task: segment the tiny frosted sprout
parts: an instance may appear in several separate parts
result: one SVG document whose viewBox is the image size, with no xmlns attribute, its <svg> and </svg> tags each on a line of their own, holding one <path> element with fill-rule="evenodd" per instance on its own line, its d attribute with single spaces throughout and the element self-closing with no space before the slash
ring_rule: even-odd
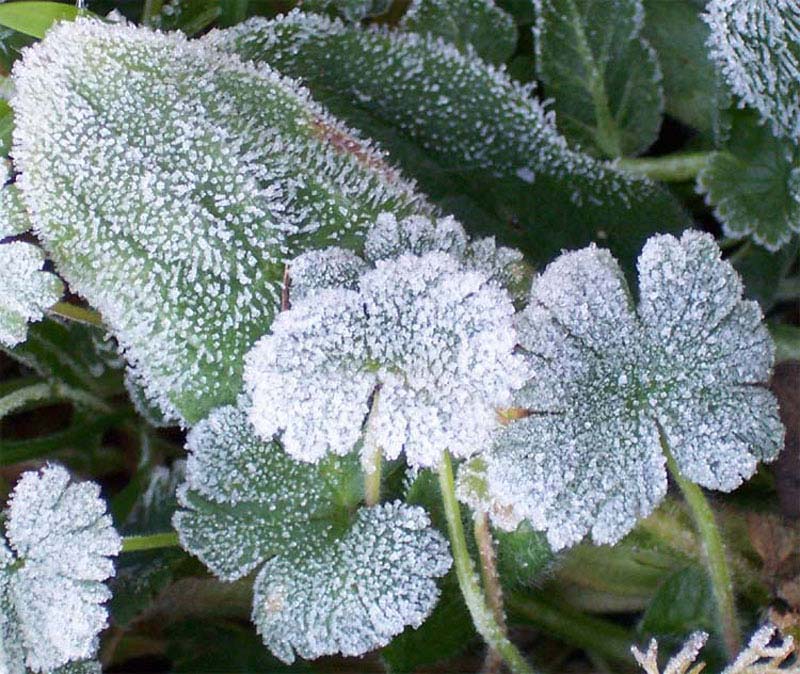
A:
<svg viewBox="0 0 800 674">
<path fill-rule="evenodd" d="M 355 457 L 331 457 L 316 464 L 293 461 L 277 442 L 259 440 L 247 419 L 245 398 L 238 407 L 229 406 L 217 409 L 189 433 L 186 483 L 178 490 L 182 508 L 173 518 L 182 546 L 206 564 L 221 580 L 234 581 L 258 569 L 254 591 L 253 619 L 266 644 L 276 656 L 289 663 L 298 655 L 308 658 L 337 653 L 355 656 L 385 645 L 408 625 L 417 626 L 430 614 L 439 596 L 435 580 L 449 570 L 450 558 L 445 539 L 432 528 L 424 510 L 397 502 L 361 510 L 352 518 L 363 495 L 359 463 Z"/>
<path fill-rule="evenodd" d="M 732 491 L 755 472 L 758 462 L 775 459 L 783 443 L 783 433 L 776 402 L 766 386 L 773 360 L 773 346 L 756 302 L 742 300 L 742 282 L 709 235 L 690 231 L 681 237 L 655 236 L 647 242 L 638 260 L 640 301 L 636 309 L 622 272 L 610 253 L 594 246 L 560 256 L 534 281 L 529 304 L 518 320 L 520 340 L 533 374 L 515 402 L 528 415 L 510 424 L 479 466 L 470 466 L 460 493 L 470 502 L 489 511 L 499 526 L 512 529 L 523 518 L 545 532 L 554 550 L 576 543 L 588 533 L 596 543 L 615 543 L 654 509 L 666 492 L 665 452 L 670 452 L 684 477 L 706 488 Z M 474 486 L 482 476 L 486 487 Z"/>
<path fill-rule="evenodd" d="M 44 254 L 37 246 L 28 243 L 15 241 L 0 244 L 0 343 L 7 347 L 12 347 L 26 340 L 28 323 L 42 319 L 46 310 L 60 299 L 63 293 L 63 283 L 53 274 L 43 270 Z M 31 224 L 16 187 L 11 185 L 0 188 L 0 240 L 29 230 Z"/>
<path fill-rule="evenodd" d="M 255 66 L 177 33 L 158 33 L 145 28 L 81 19 L 57 25 L 14 66 L 14 156 L 23 198 L 33 215 L 34 227 L 67 283 L 101 312 L 148 396 L 166 415 L 191 426 L 218 405 L 233 402 L 240 391 L 243 355 L 268 328 L 281 303 L 281 286 L 286 261 L 308 248 L 330 245 L 360 247 L 364 229 L 383 210 L 411 213 L 431 210 L 422 197 L 384 159 L 382 154 L 332 117 L 295 82 L 276 74 L 267 65 Z"/>
<path fill-rule="evenodd" d="M 421 508 L 394 502 L 360 510 L 350 530 L 333 544 L 301 545 L 290 553 L 269 560 L 256 580 L 253 619 L 266 644 L 275 655 L 285 662 L 294 662 L 295 654 L 307 659 L 338 653 L 348 656 L 359 655 L 386 645 L 407 626 L 420 627 L 438 600 L 439 592 L 435 579 L 444 575 L 451 563 L 446 543 L 440 534 L 431 528 L 428 516 Z"/>
<path fill-rule="evenodd" d="M 287 452 L 297 459 L 314 462 L 327 454 L 347 455 L 361 442 L 364 458 L 378 447 L 389 460 L 404 452 L 411 466 L 435 467 L 445 449 L 463 458 L 483 449 L 491 440 L 498 424 L 496 409 L 508 405 L 524 378 L 523 361 L 513 353 L 516 337 L 513 325 L 514 308 L 509 295 L 490 275 L 496 261 L 492 256 L 468 256 L 471 246 L 459 225 L 447 217 L 435 223 L 423 218 L 410 218 L 399 223 L 391 216 L 381 218 L 367 236 L 366 254 L 374 266 L 358 277 L 358 287 L 322 288 L 306 295 L 275 319 L 271 333 L 261 339 L 247 356 L 245 378 L 253 402 L 250 418 L 259 434 L 267 440 L 279 433 Z"/>
<path fill-rule="evenodd" d="M 742 102 L 758 111 L 763 121 L 770 125 L 775 135 L 786 138 L 796 143 L 800 140 L 800 5 L 794 0 L 712 0 L 707 5 L 704 17 L 710 28 L 709 47 L 711 56 L 716 62 L 729 86 Z"/>
<path fill-rule="evenodd" d="M 121 550 L 121 539 L 113 528 L 97 485 L 91 482 L 73 483 L 63 467 L 51 465 L 38 472 L 24 473 L 11 495 L 6 513 L 5 532 L 8 548 L 0 539 L 0 605 L 4 609 L 0 618 L 0 664 L 13 674 L 24 673 L 26 667 L 36 672 L 49 672 L 69 663 L 93 657 L 97 652 L 99 632 L 107 626 L 107 611 L 103 605 L 111 596 L 103 582 L 115 573 L 112 558 Z"/>
<path fill-rule="evenodd" d="M 703 664 L 695 665 L 698 656 L 708 638 L 708 633 L 698 631 L 690 635 L 680 651 L 669 660 L 662 672 L 658 664 L 658 644 L 655 639 L 651 639 L 646 652 L 642 652 L 635 646 L 631 647 L 631 651 L 636 661 L 645 674 L 698 674 L 703 668 Z"/>
</svg>

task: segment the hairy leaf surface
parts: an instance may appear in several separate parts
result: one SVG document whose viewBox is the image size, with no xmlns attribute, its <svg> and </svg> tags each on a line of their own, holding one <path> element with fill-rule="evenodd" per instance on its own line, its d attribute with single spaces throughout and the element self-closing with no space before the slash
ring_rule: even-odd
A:
<svg viewBox="0 0 800 674">
<path fill-rule="evenodd" d="M 547 96 L 552 99 L 558 127 L 571 140 L 608 157 L 636 155 L 647 149 L 657 138 L 664 106 L 660 67 L 654 50 L 642 36 L 644 11 L 641 0 L 536 0 L 538 14 L 534 32 L 536 39 L 536 65 Z"/>
<path fill-rule="evenodd" d="M 24 654 L 25 665 L 36 672 L 47 672 L 73 661 L 83 660 L 95 655 L 98 644 L 98 634 L 107 624 L 107 610 L 101 605 L 111 597 L 103 582 L 115 573 L 111 557 L 119 554 L 121 543 L 99 494 L 99 487 L 92 483 L 71 483 L 66 469 L 51 465 L 38 472 L 24 473 L 12 493 L 8 506 L 5 533 L 9 549 L 0 538 L 0 603 L 5 609 L 0 620 L 0 658 L 0 663 L 13 673 L 25 671 L 20 659 Z"/>
<path fill-rule="evenodd" d="M 758 111 L 763 121 L 770 125 L 775 135 L 787 138 L 796 144 L 800 138 L 800 5 L 794 0 L 711 0 L 706 7 L 705 18 L 711 30 L 709 41 L 710 52 L 732 90 L 744 103 Z"/>
<path fill-rule="evenodd" d="M 733 114 L 732 125 L 728 139 L 723 149 L 714 155 L 698 177 L 698 188 L 706 194 L 707 201 L 711 204 L 727 235 L 733 237 L 752 236 L 753 240 L 774 252 L 789 242 L 794 232 L 800 232 L 800 149 L 792 143 L 772 135 L 768 127 L 758 123 L 754 113 L 747 111 L 738 111 Z"/>
<path fill-rule="evenodd" d="M 444 539 L 432 529 L 424 510 L 396 503 L 359 510 L 353 521 L 351 515 L 361 497 L 359 464 L 355 457 L 335 458 L 315 465 L 295 462 L 275 443 L 265 443 L 256 437 L 243 409 L 228 406 L 215 411 L 190 432 L 187 482 L 179 495 L 184 509 L 173 518 L 183 546 L 202 560 L 220 579 L 235 580 L 260 567 L 254 590 L 253 619 L 267 646 L 280 659 L 291 663 L 297 654 L 308 659 L 338 652 L 358 655 L 383 645 L 409 625 L 419 625 L 432 610 L 439 593 L 434 579 L 448 572 L 450 559 Z"/>
<path fill-rule="evenodd" d="M 284 261 L 309 245 L 358 245 L 364 222 L 382 210 L 417 211 L 428 208 L 405 181 L 374 151 L 310 100 L 304 90 L 263 66 L 258 68 L 177 34 L 160 34 L 141 28 L 81 20 L 58 26 L 15 67 L 16 93 L 12 102 L 17 119 L 14 151 L 24 198 L 33 214 L 36 228 L 71 287 L 98 308 L 119 339 L 150 396 L 169 414 L 190 423 L 202 418 L 214 405 L 234 401 L 241 385 L 242 355 L 269 326 L 278 305 Z"/>
<path fill-rule="evenodd" d="M 472 47 L 479 56 L 490 63 L 504 63 L 514 51 L 517 39 L 513 17 L 496 6 L 493 0 L 414 0 L 400 23 L 400 29 L 433 36 L 438 36 L 462 50 Z"/>
<path fill-rule="evenodd" d="M 608 252 L 592 247 L 560 256 L 534 283 L 530 304 L 519 320 L 520 340 L 530 359 L 532 378 L 520 392 L 517 403 L 531 414 L 509 425 L 485 459 L 484 474 L 487 484 L 485 499 L 466 489 L 461 492 L 478 506 L 488 507 L 498 525 L 512 529 L 523 518 L 545 532 L 555 550 L 577 542 L 589 531 L 596 543 L 615 543 L 655 507 L 667 491 L 663 440 L 685 476 L 704 487 L 730 492 L 755 472 L 758 461 L 775 459 L 782 445 L 783 433 L 775 399 L 765 386 L 773 360 L 773 347 L 756 302 L 743 300 L 741 281 L 709 235 L 689 231 L 679 240 L 671 236 L 652 237 L 638 258 L 640 302 L 635 310 L 620 268 Z"/>
<path fill-rule="evenodd" d="M 543 261 L 565 247 L 583 245 L 600 237 L 628 261 L 632 261 L 652 226 L 643 224 L 657 221 L 662 231 L 679 229 L 686 223 L 685 214 L 671 197 L 650 182 L 629 176 L 568 147 L 542 106 L 503 72 L 432 37 L 345 26 L 339 22 L 295 12 L 271 22 L 256 18 L 229 30 L 212 32 L 207 39 L 217 48 L 272 65 L 283 73 L 304 79 L 316 97 L 330 106 L 334 112 L 380 142 L 434 200 L 456 216 L 474 233 L 491 231 L 504 243 L 518 247 L 535 260 Z"/>
</svg>

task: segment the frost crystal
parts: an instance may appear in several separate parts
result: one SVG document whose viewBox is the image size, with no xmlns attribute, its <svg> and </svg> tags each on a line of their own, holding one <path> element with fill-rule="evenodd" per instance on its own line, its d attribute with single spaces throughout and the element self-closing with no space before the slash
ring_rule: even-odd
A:
<svg viewBox="0 0 800 674">
<path fill-rule="evenodd" d="M 23 242 L 11 242 L 0 245 L 0 343 L 11 348 L 26 339 L 28 322 L 39 320 L 43 317 L 45 311 L 59 300 L 63 292 L 63 284 L 54 274 L 42 270 L 45 255 L 37 246 Z"/>
<path fill-rule="evenodd" d="M 430 527 L 430 520 L 423 509 L 395 502 L 361 510 L 350 530 L 332 545 L 301 546 L 289 556 L 279 556 L 266 564 L 256 580 L 253 618 L 268 647 L 283 661 L 292 662 L 296 653 L 303 658 L 311 659 L 330 654 L 359 655 L 387 644 L 407 626 L 419 627 L 436 604 L 439 594 L 435 579 L 448 572 L 451 562 L 444 538 Z"/>
<path fill-rule="evenodd" d="M 266 331 L 279 305 L 285 262 L 310 246 L 360 246 L 363 228 L 382 211 L 425 212 L 430 208 L 377 151 L 327 114 L 301 87 L 264 66 L 254 66 L 176 33 L 165 34 L 131 26 L 81 20 L 56 26 L 14 66 L 15 156 L 24 200 L 32 212 L 35 227 L 70 286 L 101 311 L 152 398 L 167 414 L 189 423 L 200 420 L 216 405 L 233 401 L 240 390 L 243 354 Z"/>
<path fill-rule="evenodd" d="M 705 19 L 711 30 L 709 44 L 711 56 L 715 59 L 732 90 L 748 105 L 758 110 L 763 120 L 769 122 L 775 134 L 789 139 L 796 143 L 800 139 L 800 6 L 796 0 L 712 0 L 707 5 Z"/>
<path fill-rule="evenodd" d="M 283 430 L 282 441 L 289 455 L 307 461 L 316 461 L 328 453 L 347 455 L 359 441 L 367 414 L 371 445 L 379 446 L 387 458 L 395 458 L 404 450 L 411 466 L 435 466 L 445 448 L 462 458 L 487 447 L 497 426 L 496 409 L 510 404 L 513 390 L 521 385 L 524 374 L 521 359 L 512 354 L 516 337 L 512 322 L 514 309 L 508 293 L 476 267 L 496 264 L 491 255 L 467 257 L 470 247 L 462 230 L 449 218 L 434 224 L 420 217 L 398 222 L 388 215 L 367 236 L 366 250 L 376 266 L 360 276 L 357 288 L 324 288 L 303 297 L 275 319 L 271 333 L 260 340 L 247 357 L 245 379 L 254 400 L 250 417 L 258 433 L 267 440 Z M 441 251 L 463 251 L 461 258 Z M 383 255 L 399 255 L 393 259 L 383 259 Z"/>
<path fill-rule="evenodd" d="M 772 394 L 765 388 L 773 358 L 773 347 L 756 302 L 742 300 L 742 283 L 730 264 L 720 259 L 720 252 L 711 236 L 689 231 L 679 240 L 669 235 L 650 238 L 639 257 L 640 301 L 636 312 L 620 268 L 608 252 L 592 247 L 560 256 L 534 283 L 530 304 L 519 319 L 520 342 L 528 354 L 533 377 L 518 395 L 517 404 L 531 414 L 511 424 L 486 456 L 485 477 L 495 523 L 509 528 L 524 518 L 545 531 L 555 550 L 577 542 L 589 531 L 596 543 L 615 543 L 655 507 L 666 491 L 665 459 L 661 443 L 663 438 L 684 475 L 704 487 L 730 491 L 754 473 L 758 460 L 773 460 L 782 446 L 783 431 Z M 474 486 L 461 493 L 475 493 Z"/>
<path fill-rule="evenodd" d="M 58 466 L 48 466 L 39 473 L 24 473 L 9 499 L 5 534 L 13 554 L 0 542 L 0 604 L 4 608 L 0 622 L 0 656 L 6 656 L 9 672 L 23 671 L 20 656 L 24 652 L 26 666 L 37 672 L 50 671 L 74 660 L 81 660 L 94 656 L 98 645 L 97 635 L 107 624 L 107 611 L 102 605 L 111 597 L 103 582 L 115 573 L 111 558 L 120 552 L 121 543 L 99 494 L 99 487 L 92 483 L 71 483 L 67 471 Z"/>
<path fill-rule="evenodd" d="M 431 526 L 423 510 L 396 503 L 359 511 L 352 525 L 347 522 L 362 497 L 361 471 L 355 457 L 334 457 L 315 465 L 293 461 L 277 443 L 259 440 L 247 420 L 244 398 L 238 407 L 219 408 L 190 432 L 188 445 L 187 481 L 178 494 L 184 509 L 173 517 L 183 547 L 196 555 L 222 580 L 235 580 L 262 566 L 256 581 L 253 618 L 268 647 L 281 659 L 292 662 L 295 650 L 304 658 L 339 652 L 354 656 L 385 644 L 408 625 L 418 626 L 431 611 L 439 595 L 434 579 L 445 574 L 451 564 L 445 541 Z"/>
</svg>

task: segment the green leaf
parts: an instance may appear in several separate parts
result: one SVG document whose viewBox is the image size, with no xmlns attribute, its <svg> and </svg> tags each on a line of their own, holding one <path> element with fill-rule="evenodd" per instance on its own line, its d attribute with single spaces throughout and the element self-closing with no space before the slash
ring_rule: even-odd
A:
<svg viewBox="0 0 800 674">
<path fill-rule="evenodd" d="M 354 23 L 381 15 L 387 12 L 391 4 L 391 0 L 303 0 L 302 5 L 303 11 L 322 12 L 329 10 L 333 10 L 345 20 Z"/>
<path fill-rule="evenodd" d="M 647 235 L 656 227 L 661 231 L 677 231 L 688 223 L 685 213 L 669 195 L 650 182 L 630 176 L 567 147 L 563 138 L 557 133 L 544 109 L 523 89 L 494 68 L 439 41 L 413 34 L 361 30 L 317 16 L 294 13 L 271 22 L 255 18 L 233 29 L 211 33 L 206 39 L 216 47 L 275 67 L 287 75 L 301 78 L 335 113 L 380 142 L 434 200 L 462 220 L 472 233 L 493 233 L 502 243 L 520 248 L 535 261 L 544 261 L 564 248 L 584 244 L 599 237 L 627 262 L 631 262 Z"/>
<path fill-rule="evenodd" d="M 755 114 L 749 110 L 732 112 L 732 125 L 729 138 L 724 148 L 713 156 L 698 176 L 698 188 L 703 192 L 728 236 L 739 237 L 750 235 L 754 241 L 771 251 L 776 251 L 790 241 L 793 232 L 800 232 L 800 149 L 791 143 L 773 136 L 768 127 L 759 123 Z"/>
<path fill-rule="evenodd" d="M 433 608 L 439 595 L 434 579 L 445 574 L 451 564 L 445 541 L 431 527 L 424 510 L 397 502 L 359 510 L 353 519 L 351 512 L 361 496 L 361 471 L 355 457 L 337 458 L 317 465 L 292 461 L 276 443 L 264 443 L 255 437 L 242 409 L 227 407 L 218 409 L 190 432 L 186 484 L 178 496 L 184 509 L 173 518 L 183 547 L 200 558 L 222 580 L 235 580 L 261 567 L 255 582 L 253 618 L 267 646 L 281 660 L 291 663 L 296 653 L 308 659 L 338 652 L 355 656 L 386 644 L 407 625 L 418 626 Z"/>
<path fill-rule="evenodd" d="M 26 341 L 10 349 L 2 349 L 11 357 L 29 367 L 45 378 L 62 382 L 72 387 L 90 391 L 103 397 L 122 392 L 122 363 L 113 342 L 108 340 L 103 330 L 95 327 L 54 318 L 49 318 L 29 327 Z"/>
<path fill-rule="evenodd" d="M 663 75 L 662 83 L 665 97 L 665 111 L 685 124 L 709 135 L 715 140 L 722 132 L 720 110 L 728 107 L 729 94 L 721 86 L 714 64 L 709 58 L 706 44 L 709 34 L 708 26 L 702 21 L 700 9 L 693 0 L 644 0 L 645 20 L 643 35 L 656 51 Z"/>
<path fill-rule="evenodd" d="M 29 52 L 15 70 L 15 157 L 26 204 L 36 216 L 35 227 L 68 285 L 100 310 L 149 396 L 168 415 L 189 424 L 202 419 L 213 406 L 234 401 L 241 387 L 242 359 L 255 340 L 267 331 L 278 308 L 285 262 L 303 249 L 334 243 L 341 246 L 360 246 L 363 227 L 384 210 L 406 213 L 431 210 L 425 202 L 380 155 L 310 100 L 304 90 L 266 68 L 258 69 L 176 33 L 163 34 L 127 25 L 110 25 L 83 19 L 59 26 Z"/>
<path fill-rule="evenodd" d="M 386 664 L 390 674 L 411 674 L 422 667 L 449 660 L 466 650 L 476 635 L 475 629 L 459 588 L 455 572 L 451 571 L 444 578 L 441 584 L 441 596 L 436 607 L 426 621 L 418 628 L 409 627 L 381 651 L 381 657 Z"/>
<path fill-rule="evenodd" d="M 770 326 L 770 331 L 776 346 L 776 362 L 780 362 L 788 360 L 796 360 L 800 361 L 800 328 L 791 325 L 779 324 Z"/>
<path fill-rule="evenodd" d="M 729 259 L 743 279 L 745 286 L 745 293 L 749 298 L 757 300 L 765 313 L 772 309 L 776 303 L 782 299 L 780 295 L 781 283 L 797 260 L 798 252 L 800 252 L 800 237 L 795 236 L 789 243 L 776 252 L 771 252 L 748 241 L 744 242 L 741 247 L 732 254 Z"/>
<path fill-rule="evenodd" d="M 26 35 L 38 38 L 43 38 L 50 27 L 58 21 L 74 21 L 80 13 L 75 5 L 57 2 L 52 2 L 33 0 L 26 0 L 22 2 L 10 2 L 0 5 L 0 25 L 5 26 Z"/>
<path fill-rule="evenodd" d="M 512 16 L 496 6 L 492 0 L 414 0 L 400 23 L 401 30 L 441 37 L 463 51 L 470 45 L 481 58 L 491 63 L 503 63 L 513 54 L 517 39 L 516 29 Z"/>
<path fill-rule="evenodd" d="M 73 483 L 65 468 L 50 464 L 39 472 L 27 472 L 22 475 L 9 500 L 5 521 L 4 536 L 0 535 L 0 604 L 4 609 L 0 625 L 0 646 L 15 622 L 19 630 L 18 642 L 11 645 L 11 651 L 0 650 L 0 663 L 6 672 L 25 672 L 17 658 L 24 655 L 26 665 L 35 672 L 48 672 L 70 662 L 94 657 L 98 646 L 98 634 L 107 625 L 107 611 L 103 605 L 111 596 L 103 582 L 115 572 L 111 558 L 119 553 L 122 542 L 113 527 L 98 485 L 89 482 Z"/>
<path fill-rule="evenodd" d="M 753 2 L 749 0 L 709 0 L 704 17 L 710 28 L 708 44 L 709 52 L 733 92 L 748 106 L 758 111 L 762 121 L 770 126 L 774 135 L 795 142 L 800 134 L 800 87 L 797 74 L 800 70 L 800 6 L 791 0 L 777 0 L 770 2 Z"/>
<path fill-rule="evenodd" d="M 219 25 L 223 27 L 232 26 L 245 20 L 247 16 L 249 0 L 219 0 L 220 12 L 218 20 Z"/>
<path fill-rule="evenodd" d="M 629 288 L 616 261 L 606 251 L 591 247 L 562 255 L 533 283 L 530 303 L 518 320 L 519 341 L 529 358 L 530 378 L 514 403 L 531 414 L 508 425 L 486 457 L 486 482 L 491 500 L 488 509 L 479 498 L 476 507 L 484 507 L 500 527 L 510 529 L 527 519 L 535 529 L 546 531 L 549 544 L 556 550 L 578 542 L 589 532 L 596 544 L 614 544 L 631 530 L 637 520 L 650 514 L 666 494 L 665 444 L 685 477 L 706 488 L 731 491 L 755 473 L 759 461 L 775 460 L 784 443 L 776 400 L 766 387 L 775 354 L 757 303 L 742 299 L 743 284 L 710 235 L 689 230 L 679 240 L 667 234 L 650 238 L 639 257 L 639 304 L 634 308 Z"/>
<path fill-rule="evenodd" d="M 572 141 L 609 157 L 631 156 L 644 152 L 658 137 L 663 109 L 660 68 L 654 51 L 641 35 L 644 13 L 640 0 L 537 0 L 538 13 L 535 31 L 537 68 L 547 96 L 552 99 L 558 127 Z"/>
<path fill-rule="evenodd" d="M 518 586 L 530 586 L 539 581 L 553 563 L 555 557 L 544 535 L 540 532 L 535 532 L 527 522 L 523 522 L 513 531 L 505 531 L 497 528 L 493 533 L 497 542 L 497 562 L 499 574 L 504 584 L 512 588 Z"/>
</svg>

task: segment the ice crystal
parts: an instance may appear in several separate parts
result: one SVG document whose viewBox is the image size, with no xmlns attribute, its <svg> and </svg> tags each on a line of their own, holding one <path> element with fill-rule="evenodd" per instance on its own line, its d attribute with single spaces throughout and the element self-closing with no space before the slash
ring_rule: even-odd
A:
<svg viewBox="0 0 800 674">
<path fill-rule="evenodd" d="M 759 628 L 753 635 L 747 646 L 731 664 L 723 670 L 721 674 L 797 674 L 800 670 L 800 663 L 796 662 L 786 667 L 787 661 L 795 652 L 795 644 L 791 636 L 787 636 L 777 643 L 770 645 L 776 637 L 777 630 L 774 625 L 766 624 Z M 695 632 L 688 639 L 678 654 L 671 658 L 662 672 L 659 668 L 657 660 L 658 654 L 658 645 L 655 639 L 651 639 L 647 652 L 643 653 L 635 646 L 630 649 L 645 674 L 698 674 L 705 669 L 705 662 L 696 662 L 700 651 L 706 643 L 708 636 L 705 632 Z"/>
<path fill-rule="evenodd" d="M 11 495 L 8 506 L 5 533 L 10 549 L 0 542 L 0 604 L 4 609 L 0 618 L 0 655 L 7 659 L 0 661 L 10 672 L 25 671 L 20 657 L 24 654 L 25 665 L 36 672 L 51 671 L 71 661 L 92 657 L 98 648 L 98 633 L 107 625 L 107 611 L 102 605 L 111 597 L 103 582 L 115 573 L 111 557 L 119 553 L 121 543 L 99 494 L 99 487 L 92 483 L 71 483 L 67 470 L 51 465 L 41 471 L 23 474 Z"/>
<path fill-rule="evenodd" d="M 519 318 L 520 342 L 528 354 L 532 376 L 515 401 L 530 414 L 509 426 L 486 457 L 485 479 L 496 523 L 509 528 L 523 518 L 547 532 L 549 543 L 556 549 L 578 542 L 589 531 L 596 543 L 615 543 L 655 507 L 667 489 L 662 437 L 685 477 L 705 487 L 729 492 L 754 473 L 759 460 L 773 460 L 782 446 L 783 431 L 773 396 L 765 387 L 773 360 L 773 347 L 756 302 L 742 300 L 742 282 L 709 235 L 687 231 L 680 240 L 668 235 L 651 237 L 638 260 L 640 302 L 636 311 L 621 271 L 609 252 L 593 247 L 562 255 L 534 282 L 530 304 Z"/>
<path fill-rule="evenodd" d="M 25 341 L 28 323 L 42 318 L 45 311 L 59 300 L 63 292 L 63 284 L 54 274 L 43 270 L 44 254 L 37 246 L 23 242 L 0 243 L 0 342 L 8 348 Z"/>
<path fill-rule="evenodd" d="M 333 544 L 301 546 L 290 555 L 277 557 L 266 564 L 256 580 L 253 618 L 268 647 L 283 661 L 292 662 L 296 654 L 309 659 L 331 654 L 359 655 L 387 644 L 407 626 L 419 627 L 436 604 L 439 594 L 435 579 L 448 571 L 451 561 L 444 538 L 431 528 L 428 516 L 421 508 L 394 502 L 360 510 L 350 530 Z"/>
<path fill-rule="evenodd" d="M 247 357 L 245 379 L 254 400 L 250 418 L 261 436 L 268 439 L 283 430 L 282 441 L 288 453 L 299 459 L 315 462 L 327 453 L 348 454 L 362 437 L 362 426 L 369 413 L 369 444 L 379 446 L 387 458 L 395 458 L 404 450 L 411 466 L 435 466 L 445 448 L 462 458 L 486 447 L 497 427 L 496 408 L 510 403 L 512 391 L 523 383 L 522 361 L 514 354 L 513 306 L 508 294 L 478 266 L 493 266 L 496 260 L 466 255 L 472 248 L 460 227 L 449 218 L 434 223 L 420 217 L 399 222 L 386 215 L 367 236 L 366 252 L 375 265 L 358 278 L 358 287 L 323 288 L 303 297 L 275 319 L 271 333 L 260 340 Z"/>
<path fill-rule="evenodd" d="M 746 104 L 758 110 L 763 120 L 769 123 L 776 135 L 786 137 L 796 143 L 800 140 L 800 45 L 800 5 L 794 0 L 711 0 L 707 5 L 705 17 L 711 31 L 709 39 L 710 52 L 731 88 Z"/>
<path fill-rule="evenodd" d="M 291 663 L 295 651 L 305 658 L 340 652 L 356 656 L 386 643 L 408 625 L 419 625 L 432 609 L 439 595 L 434 580 L 448 571 L 450 560 L 445 541 L 431 526 L 423 510 L 396 503 L 359 511 L 353 523 L 348 525 L 349 515 L 361 499 L 361 473 L 355 457 L 333 458 L 315 465 L 293 461 L 277 443 L 260 441 L 249 424 L 242 399 L 240 407 L 226 407 L 216 410 L 190 432 L 186 484 L 178 493 L 184 509 L 173 518 L 183 546 L 198 557 L 222 580 L 235 580 L 262 566 L 255 584 L 253 618 L 268 647 L 280 658 Z"/>
<path fill-rule="evenodd" d="M 708 633 L 698 631 L 692 634 L 678 653 L 670 659 L 662 673 L 658 665 L 658 645 L 656 639 L 651 639 L 646 653 L 641 652 L 637 647 L 633 646 L 631 651 L 638 664 L 646 674 L 686 674 L 694 664 L 700 651 L 704 646 L 708 638 Z M 698 671 L 692 668 L 692 672 Z"/>
<path fill-rule="evenodd" d="M 505 177 L 527 176 L 531 182 L 542 180 L 568 181 L 573 200 L 585 204 L 613 204 L 626 208 L 634 201 L 652 197 L 657 190 L 647 181 L 625 174 L 580 152 L 573 151 L 557 131 L 552 118 L 527 89 L 514 83 L 504 72 L 434 36 L 376 30 L 363 30 L 322 16 L 308 15 L 295 11 L 271 21 L 256 17 L 225 31 L 211 31 L 206 40 L 218 48 L 273 65 L 282 72 L 303 78 L 320 96 L 336 92 L 404 134 L 425 151 L 447 166 Z"/>
<path fill-rule="evenodd" d="M 285 262 L 309 246 L 360 244 L 362 228 L 381 211 L 424 212 L 430 208 L 372 146 L 362 141 L 310 99 L 306 90 L 264 66 L 254 66 L 176 33 L 164 34 L 128 25 L 114 25 L 84 19 L 56 26 L 14 66 L 14 151 L 23 197 L 33 216 L 35 227 L 70 286 L 100 310 L 153 398 L 168 415 L 192 423 L 216 405 L 234 400 L 240 389 L 243 353 L 266 331 L 279 305 Z"/>
</svg>

